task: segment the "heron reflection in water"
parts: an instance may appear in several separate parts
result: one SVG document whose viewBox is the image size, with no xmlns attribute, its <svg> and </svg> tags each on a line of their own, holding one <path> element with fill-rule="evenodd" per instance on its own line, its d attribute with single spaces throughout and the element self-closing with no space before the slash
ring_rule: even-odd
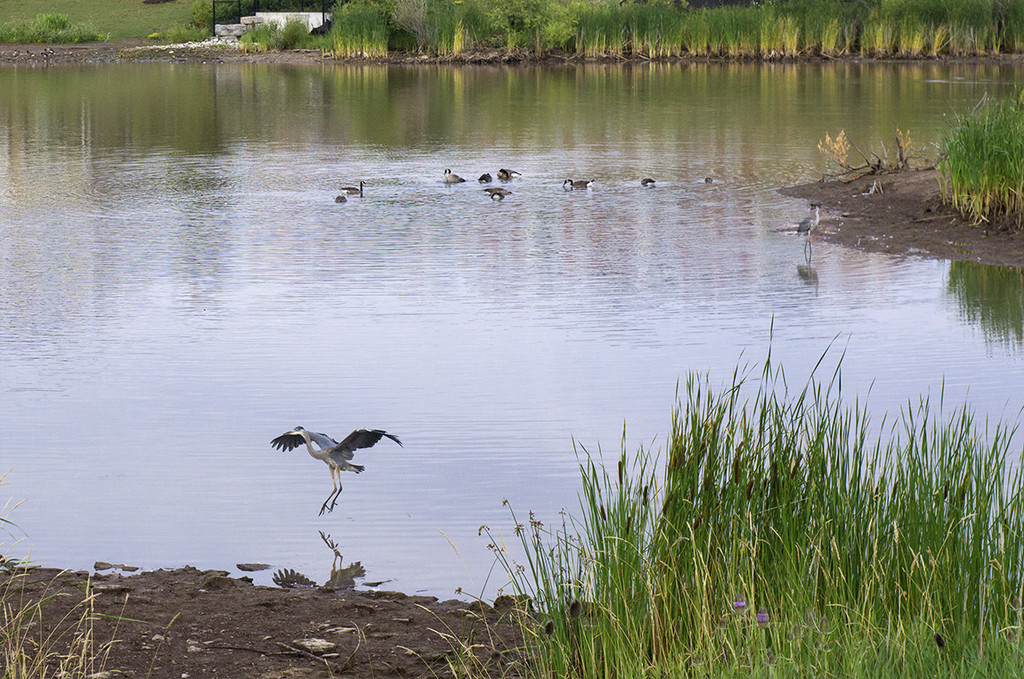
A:
<svg viewBox="0 0 1024 679">
<path fill-rule="evenodd" d="M 365 577 L 365 569 L 359 561 L 351 562 L 348 566 L 342 567 L 343 559 L 337 544 L 329 534 L 319 531 L 321 539 L 334 553 L 330 576 L 322 587 L 328 590 L 340 590 L 351 589 L 355 587 L 355 579 Z M 317 587 L 316 582 L 304 574 L 289 568 L 282 568 L 273 574 L 272 581 L 280 587 L 288 589 Z"/>
<path fill-rule="evenodd" d="M 807 284 L 817 286 L 818 282 L 818 274 L 812 263 L 812 245 L 809 238 L 805 243 L 804 247 L 805 263 L 797 265 L 797 272 L 800 278 Z"/>
<path fill-rule="evenodd" d="M 319 515 L 333 511 L 342 488 L 341 481 L 341 471 L 360 473 L 364 470 L 364 466 L 351 463 L 356 449 L 371 447 L 383 438 L 388 438 L 402 446 L 397 436 L 378 429 L 356 429 L 340 443 L 325 434 L 309 431 L 299 426 L 271 440 L 272 447 L 286 451 L 290 451 L 305 444 L 310 455 L 314 458 L 325 462 L 330 468 L 334 489 L 322 505 Z"/>
</svg>

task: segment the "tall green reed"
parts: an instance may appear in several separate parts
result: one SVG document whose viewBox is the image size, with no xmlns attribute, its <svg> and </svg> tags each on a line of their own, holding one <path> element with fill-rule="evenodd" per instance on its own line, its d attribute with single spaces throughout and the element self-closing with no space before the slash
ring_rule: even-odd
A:
<svg viewBox="0 0 1024 679">
<path fill-rule="evenodd" d="M 1021 661 L 1018 633 L 1024 588 L 1024 488 L 1018 458 L 1009 458 L 1016 426 L 978 424 L 967 405 L 947 412 L 941 394 L 937 414 L 926 397 L 906 405 L 895 418 L 872 427 L 865 406 L 844 404 L 838 367 L 826 383 L 812 379 L 797 394 L 790 394 L 785 375 L 768 357 L 759 374 L 736 370 L 731 383 L 717 389 L 707 376 L 690 374 L 674 417 L 665 461 L 642 449 L 634 457 L 622 451 L 612 472 L 582 450 L 580 514 L 550 531 L 531 515 L 529 526 L 516 525 L 526 562 L 519 565 L 507 548 L 494 548 L 515 589 L 533 597 L 539 612 L 528 649 L 537 676 L 663 676 L 695 673 L 716 676 L 775 674 L 779 676 L 842 675 L 901 676 L 936 665 L 978 667 Z"/>
<path fill-rule="evenodd" d="M 939 165 L 944 197 L 951 205 L 976 222 L 989 221 L 995 218 L 1006 218 L 1019 229 L 1024 223 L 1024 89 L 1012 99 L 994 103 L 985 99 L 969 114 L 958 117 L 955 124 L 941 142 L 942 154 Z"/>
<path fill-rule="evenodd" d="M 336 8 L 335 20 L 329 33 L 330 50 L 335 57 L 347 57 L 362 56 L 376 58 L 388 56 L 390 29 L 386 16 L 377 6 L 367 3 L 347 3 Z"/>
</svg>

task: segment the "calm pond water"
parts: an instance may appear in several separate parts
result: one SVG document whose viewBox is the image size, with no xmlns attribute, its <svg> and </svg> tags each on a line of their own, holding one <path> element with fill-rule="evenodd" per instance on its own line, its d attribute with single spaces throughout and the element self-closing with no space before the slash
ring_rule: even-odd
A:
<svg viewBox="0 0 1024 679">
<path fill-rule="evenodd" d="M 1021 270 L 875 255 L 815 243 L 812 276 L 806 274 L 803 239 L 784 229 L 804 216 L 806 205 L 774 193 L 776 187 L 817 178 L 827 167 L 816 142 L 843 129 L 858 146 L 875 148 L 899 126 L 926 157 L 954 114 L 1020 86 L 1024 72 L 1007 66 L 911 64 L 582 66 L 562 68 L 296 67 L 159 64 L 0 70 L 0 472 L 9 470 L 0 500 L 21 501 L 2 547 L 48 565 L 88 567 L 97 559 L 153 567 L 227 568 L 241 561 L 263 561 L 325 581 L 333 558 L 318 532 L 330 534 L 347 562 L 361 561 L 366 579 L 409 592 L 494 594 L 500 584 L 480 524 L 511 534 L 508 507 L 550 523 L 577 506 L 578 477 L 573 442 L 614 455 L 621 446 L 663 448 L 678 383 L 694 370 L 726 381 L 738 363 L 763 361 L 768 348 L 799 386 L 832 340 L 831 367 L 843 352 L 844 391 L 866 399 L 877 417 L 925 394 L 972 403 L 982 417 L 1015 419 L 1024 399 L 1024 296 Z M 334 514 L 316 516 L 330 488 L 328 469 L 303 451 L 272 451 L 270 439 L 298 424 L 340 438 L 359 425 L 385 428 L 403 438 L 356 454 L 366 473 L 349 475 Z M 441 181 L 445 167 L 470 179 L 505 166 L 522 172 L 505 202 L 490 202 L 475 181 L 447 188 Z M 365 197 L 334 203 L 339 186 L 366 181 Z M 596 179 L 594 191 L 562 192 L 565 177 Z M 648 174 L 659 181 L 652 191 L 638 185 Z"/>
</svg>

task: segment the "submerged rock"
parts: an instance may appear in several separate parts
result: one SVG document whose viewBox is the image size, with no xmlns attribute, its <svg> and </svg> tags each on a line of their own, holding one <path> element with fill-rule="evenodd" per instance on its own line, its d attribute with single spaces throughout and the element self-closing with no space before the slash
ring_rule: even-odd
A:
<svg viewBox="0 0 1024 679">
<path fill-rule="evenodd" d="M 240 571 L 247 572 L 253 572 L 267 570 L 271 568 L 271 564 L 259 563 L 240 563 L 235 565 Z"/>
</svg>

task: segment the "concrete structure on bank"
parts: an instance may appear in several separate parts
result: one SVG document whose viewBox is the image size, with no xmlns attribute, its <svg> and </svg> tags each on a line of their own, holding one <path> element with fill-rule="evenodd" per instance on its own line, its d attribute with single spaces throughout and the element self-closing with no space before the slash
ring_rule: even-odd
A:
<svg viewBox="0 0 1024 679">
<path fill-rule="evenodd" d="M 308 31 L 312 32 L 316 29 L 331 21 L 333 17 L 331 12 L 317 12 L 284 11 L 280 12 L 256 12 L 254 16 L 241 17 L 239 24 L 216 24 L 214 32 L 216 37 L 232 37 L 237 38 L 261 25 L 274 25 L 282 29 L 288 21 L 296 20 L 305 24 Z"/>
</svg>

